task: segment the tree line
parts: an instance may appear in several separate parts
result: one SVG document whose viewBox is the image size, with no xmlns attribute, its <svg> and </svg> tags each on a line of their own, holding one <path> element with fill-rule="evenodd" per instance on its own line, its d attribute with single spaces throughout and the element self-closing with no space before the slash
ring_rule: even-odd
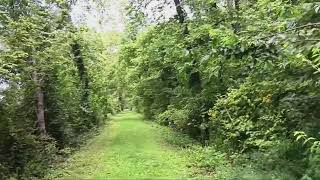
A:
<svg viewBox="0 0 320 180">
<path fill-rule="evenodd" d="M 270 176 L 276 174 L 283 179 L 319 179 L 319 135 L 320 119 L 319 72 L 319 47 L 320 23 L 319 4 L 311 0 L 296 1 L 284 0 L 249 0 L 245 1 L 235 0 L 220 1 L 204 0 L 163 0 L 155 9 L 160 9 L 154 16 L 161 18 L 152 18 L 147 7 L 153 5 L 148 1 L 132 1 L 128 13 L 130 18 L 127 39 L 120 53 L 120 62 L 124 71 L 126 71 L 127 89 L 133 93 L 128 99 L 147 119 L 151 119 L 185 133 L 197 139 L 205 146 L 213 146 L 226 155 L 231 162 L 247 159 L 243 164 L 252 164 L 262 171 L 270 172 Z M 173 7 L 176 12 L 174 17 L 167 18 L 168 11 L 166 7 Z"/>
<path fill-rule="evenodd" d="M 40 1 L 18 0 L 5 0 L 0 3 L 0 93 L 1 97 L 0 102 L 0 180 L 12 177 L 19 179 L 41 178 L 54 163 L 58 162 L 68 155 L 70 151 L 83 143 L 87 136 L 104 124 L 109 113 L 116 113 L 122 108 L 118 105 L 117 82 L 113 77 L 116 72 L 116 63 L 117 55 L 107 48 L 119 42 L 120 35 L 116 33 L 97 33 L 84 27 L 80 28 L 74 26 L 71 19 L 71 8 L 76 1 L 62 1 L 58 0 Z"/>
</svg>

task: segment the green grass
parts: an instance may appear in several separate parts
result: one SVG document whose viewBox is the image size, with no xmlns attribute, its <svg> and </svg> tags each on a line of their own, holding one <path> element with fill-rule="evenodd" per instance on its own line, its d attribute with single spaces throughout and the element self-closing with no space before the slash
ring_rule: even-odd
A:
<svg viewBox="0 0 320 180">
<path fill-rule="evenodd" d="M 188 167 L 188 158 L 184 151 L 179 149 L 164 142 L 167 131 L 151 122 L 145 122 L 139 114 L 130 112 L 125 112 L 114 117 L 110 124 L 108 124 L 103 132 L 96 137 L 83 149 L 71 157 L 68 161 L 52 172 L 49 178 L 56 179 L 107 179 L 124 179 L 128 178 L 133 179 L 153 179 L 157 178 L 170 179 L 185 179 L 190 173 Z"/>
</svg>

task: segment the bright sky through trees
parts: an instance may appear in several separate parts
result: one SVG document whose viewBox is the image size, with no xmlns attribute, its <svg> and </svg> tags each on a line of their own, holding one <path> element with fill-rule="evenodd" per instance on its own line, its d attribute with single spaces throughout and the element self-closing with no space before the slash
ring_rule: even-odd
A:
<svg viewBox="0 0 320 180">
<path fill-rule="evenodd" d="M 76 4 L 72 8 L 71 14 L 72 20 L 75 24 L 79 26 L 83 25 L 88 27 L 94 29 L 99 32 L 105 32 L 110 31 L 123 32 L 125 27 L 125 13 L 126 0 L 109 0 L 101 2 L 97 1 L 78 0 Z"/>
</svg>

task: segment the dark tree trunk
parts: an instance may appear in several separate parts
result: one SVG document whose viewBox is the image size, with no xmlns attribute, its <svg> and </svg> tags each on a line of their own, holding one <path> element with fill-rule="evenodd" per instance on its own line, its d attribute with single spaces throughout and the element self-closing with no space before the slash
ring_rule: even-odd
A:
<svg viewBox="0 0 320 180">
<path fill-rule="evenodd" d="M 240 0 L 234 0 L 235 8 L 238 12 L 240 9 Z"/>
<path fill-rule="evenodd" d="M 118 99 L 120 106 L 120 110 L 123 111 L 124 111 L 125 107 L 125 101 L 124 103 L 123 93 L 120 91 L 118 91 Z"/>
<path fill-rule="evenodd" d="M 236 19 L 239 19 L 240 3 L 240 0 L 234 0 L 234 8 L 236 12 Z M 241 29 L 241 26 L 239 22 L 235 22 L 237 23 L 232 24 L 235 33 L 239 33 Z"/>
<path fill-rule="evenodd" d="M 185 13 L 182 7 L 181 2 L 180 0 L 174 0 L 175 6 L 176 6 L 177 16 L 180 23 L 184 23 L 185 19 Z"/>
<path fill-rule="evenodd" d="M 83 86 L 83 89 L 84 93 L 82 97 L 82 104 L 86 107 L 88 107 L 89 97 L 89 79 L 88 75 L 84 62 L 81 52 L 81 48 L 79 44 L 77 43 L 76 43 L 72 46 L 72 50 L 75 58 L 75 62 L 78 70 L 78 75 L 79 73 L 80 80 Z"/>
</svg>

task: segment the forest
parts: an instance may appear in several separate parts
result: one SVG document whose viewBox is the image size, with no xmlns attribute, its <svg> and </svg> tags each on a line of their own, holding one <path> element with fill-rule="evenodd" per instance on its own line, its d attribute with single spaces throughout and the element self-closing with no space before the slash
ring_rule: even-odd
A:
<svg viewBox="0 0 320 180">
<path fill-rule="evenodd" d="M 177 179 L 312 180 L 320 180 L 320 3 L 315 0 L 78 0 L 0 0 L 0 179 Z"/>
</svg>

